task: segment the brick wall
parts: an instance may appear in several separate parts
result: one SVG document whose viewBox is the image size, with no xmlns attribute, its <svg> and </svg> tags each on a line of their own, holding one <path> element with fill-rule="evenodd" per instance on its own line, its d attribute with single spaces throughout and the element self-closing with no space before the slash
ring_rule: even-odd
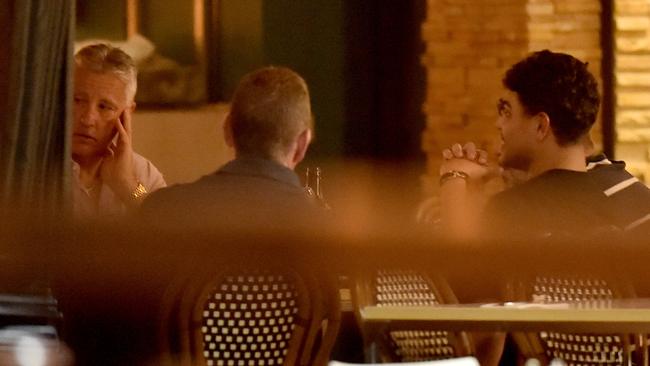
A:
<svg viewBox="0 0 650 366">
<path fill-rule="evenodd" d="M 617 158 L 626 160 L 629 170 L 648 181 L 650 177 L 650 21 L 650 0 L 616 0 L 614 7 L 615 36 L 616 124 L 617 135 L 615 149 Z"/>
<path fill-rule="evenodd" d="M 428 158 L 427 170 L 423 184 L 426 195 L 436 192 L 438 170 L 441 159 L 441 149 L 455 142 L 474 141 L 494 155 L 498 140 L 497 132 L 494 124 L 496 117 L 495 103 L 500 93 L 502 76 L 511 65 L 524 57 L 530 52 L 546 48 L 571 54 L 590 63 L 591 71 L 600 76 L 600 0 L 428 0 L 427 16 L 422 28 L 422 36 L 426 45 L 426 51 L 422 59 L 428 75 L 427 92 L 423 108 L 427 118 L 427 125 L 422 137 L 422 147 Z M 599 128 L 594 137 L 599 142 Z"/>
</svg>

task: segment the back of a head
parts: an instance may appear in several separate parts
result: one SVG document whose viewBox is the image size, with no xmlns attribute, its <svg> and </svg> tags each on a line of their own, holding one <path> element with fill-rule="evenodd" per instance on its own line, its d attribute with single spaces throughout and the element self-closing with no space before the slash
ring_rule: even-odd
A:
<svg viewBox="0 0 650 366">
<path fill-rule="evenodd" d="M 114 75 L 124 82 L 127 86 L 129 99 L 133 101 L 137 87 L 137 68 L 135 62 L 129 55 L 119 48 L 111 46 L 107 44 L 100 43 L 87 46 L 81 49 L 74 55 L 75 67 L 82 67 L 88 70 L 99 73 L 110 73 Z"/>
<path fill-rule="evenodd" d="M 244 76 L 239 83 L 232 100 L 230 115 L 233 139 L 238 156 L 259 157 L 269 159 L 274 159 L 288 152 L 292 143 L 301 132 L 311 127 L 312 121 L 309 93 L 306 82 L 296 73 L 288 68 L 271 66 L 259 69 Z"/>
<path fill-rule="evenodd" d="M 523 60 L 512 66 L 507 72 L 503 80 L 504 86 L 518 95 L 520 101 L 529 115 L 544 112 L 549 116 L 553 132 L 559 145 L 564 146 L 581 142 L 580 138 L 588 132 L 596 119 L 600 103 L 600 99 L 597 83 L 593 75 L 588 70 L 587 65 L 571 55 L 543 50 L 532 54 Z"/>
</svg>

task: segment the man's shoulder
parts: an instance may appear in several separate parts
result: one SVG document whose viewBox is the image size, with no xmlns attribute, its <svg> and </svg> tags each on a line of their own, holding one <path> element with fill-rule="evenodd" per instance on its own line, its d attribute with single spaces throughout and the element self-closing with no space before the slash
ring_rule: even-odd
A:
<svg viewBox="0 0 650 366">
<path fill-rule="evenodd" d="M 150 191 L 154 191 L 167 186 L 162 173 L 158 169 L 150 160 L 135 152 L 133 152 L 133 160 L 135 173 L 138 180 Z"/>
<path fill-rule="evenodd" d="M 593 166 L 588 172 L 590 176 L 607 197 L 616 196 L 620 197 L 627 195 L 633 196 L 639 199 L 650 199 L 650 189 L 644 182 L 627 170 L 624 162 L 620 161 L 609 161 L 611 163 Z"/>
<path fill-rule="evenodd" d="M 536 177 L 521 185 L 522 187 L 533 193 L 546 195 L 562 199 L 566 198 L 586 196 L 592 196 L 600 192 L 600 190 L 588 173 L 584 171 L 577 171 L 561 169 L 552 169 Z"/>
<path fill-rule="evenodd" d="M 321 211 L 300 187 L 296 188 L 278 184 L 257 186 L 254 177 L 240 176 L 218 172 L 191 183 L 179 184 L 154 192 L 144 201 L 140 211 L 141 217 L 150 218 L 161 223 L 169 219 L 176 224 L 204 226 L 217 225 L 259 225 L 283 227 L 294 227 L 304 221 L 312 223 Z"/>
<path fill-rule="evenodd" d="M 498 202 L 517 202 L 533 200 L 541 197 L 548 191 L 553 191 L 564 187 L 577 185 L 577 180 L 582 178 L 572 174 L 568 174 L 564 171 L 549 171 L 534 178 L 498 193 L 494 195 L 491 201 Z M 561 183 L 561 187 L 557 186 Z"/>
<path fill-rule="evenodd" d="M 201 194 L 204 177 L 194 182 L 178 184 L 166 187 L 155 191 L 149 194 L 139 208 L 139 214 L 140 218 L 155 219 L 183 218 L 187 219 L 189 215 L 201 206 L 202 202 L 201 197 L 205 197 L 205 194 Z"/>
<path fill-rule="evenodd" d="M 570 212 L 588 209 L 591 204 L 605 199 L 600 189 L 585 172 L 562 170 L 550 170 L 521 184 L 497 194 L 490 199 L 488 207 L 498 211 L 513 212 L 515 216 L 522 212 L 537 212 L 545 214 L 562 209 Z"/>
<path fill-rule="evenodd" d="M 650 189 L 641 180 L 625 169 L 625 163 L 618 161 L 609 161 L 609 164 L 603 164 L 595 166 L 589 170 L 590 175 L 598 186 L 606 198 L 608 206 L 608 211 L 612 213 L 613 220 L 616 226 L 625 230 L 642 230 L 647 232 L 650 226 Z"/>
<path fill-rule="evenodd" d="M 521 216 L 523 212 L 527 212 L 540 206 L 536 203 L 541 197 L 537 188 L 536 190 L 536 185 L 529 182 L 525 182 L 505 190 L 494 195 L 489 199 L 484 214 L 486 221 L 502 221 L 507 225 Z"/>
<path fill-rule="evenodd" d="M 157 170 L 155 166 L 150 160 L 145 157 L 134 151 L 133 154 L 133 161 L 136 169 L 139 169 L 150 166 Z"/>
<path fill-rule="evenodd" d="M 592 166 L 588 171 L 589 174 L 601 184 L 607 185 L 610 184 L 615 184 L 622 181 L 630 179 L 638 181 L 633 174 L 628 171 L 624 162 L 612 161 L 611 163 Z"/>
<path fill-rule="evenodd" d="M 168 186 L 150 194 L 145 201 L 145 203 L 149 201 L 161 201 L 170 200 L 184 196 L 188 196 L 195 192 L 203 190 L 206 186 L 211 177 L 209 174 L 208 176 L 204 176 L 193 182 L 187 183 L 181 183 Z"/>
<path fill-rule="evenodd" d="M 588 231 L 593 227 L 599 227 L 606 221 L 601 208 L 604 204 L 605 197 L 602 193 L 590 180 L 586 172 L 557 170 L 546 172 L 528 181 L 494 196 L 490 201 L 485 213 L 484 226 L 487 232 L 499 234 L 508 233 L 515 235 L 530 236 L 534 237 L 547 235 L 551 233 L 576 233 Z"/>
</svg>

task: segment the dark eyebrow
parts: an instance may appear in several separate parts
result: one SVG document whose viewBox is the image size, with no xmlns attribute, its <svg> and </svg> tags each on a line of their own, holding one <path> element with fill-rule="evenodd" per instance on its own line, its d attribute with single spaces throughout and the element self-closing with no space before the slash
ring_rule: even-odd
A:
<svg viewBox="0 0 650 366">
<path fill-rule="evenodd" d="M 507 101 L 502 98 L 499 98 L 497 102 L 497 109 L 500 110 L 501 110 L 507 107 L 510 108 L 511 108 L 511 104 Z"/>
</svg>

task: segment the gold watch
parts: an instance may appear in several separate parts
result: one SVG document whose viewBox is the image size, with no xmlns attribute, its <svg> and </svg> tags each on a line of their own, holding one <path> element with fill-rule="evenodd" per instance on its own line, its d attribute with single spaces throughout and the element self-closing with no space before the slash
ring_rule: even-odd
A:
<svg viewBox="0 0 650 366">
<path fill-rule="evenodd" d="M 136 188 L 131 192 L 132 199 L 137 201 L 142 199 L 146 196 L 148 192 L 144 185 L 140 182 L 138 182 L 138 184 Z"/>
</svg>

